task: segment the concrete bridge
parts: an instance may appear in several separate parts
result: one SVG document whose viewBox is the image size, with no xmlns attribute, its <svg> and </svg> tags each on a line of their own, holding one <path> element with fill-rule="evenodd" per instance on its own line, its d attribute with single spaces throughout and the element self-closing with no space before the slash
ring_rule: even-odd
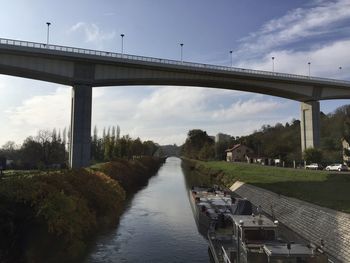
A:
<svg viewBox="0 0 350 263">
<path fill-rule="evenodd" d="M 107 86 L 136 85 L 162 85 L 193 86 L 237 90 L 265 94 L 300 101 L 301 105 L 301 137 L 302 149 L 319 146 L 319 100 L 350 98 L 350 82 L 337 80 L 255 70 L 169 60 L 100 51 L 14 40 L 0 38 L 0 74 L 15 76 L 51 82 L 72 86 L 71 134 L 70 167 L 75 168 L 88 166 L 90 161 L 91 121 L 92 93 L 92 87 Z"/>
</svg>

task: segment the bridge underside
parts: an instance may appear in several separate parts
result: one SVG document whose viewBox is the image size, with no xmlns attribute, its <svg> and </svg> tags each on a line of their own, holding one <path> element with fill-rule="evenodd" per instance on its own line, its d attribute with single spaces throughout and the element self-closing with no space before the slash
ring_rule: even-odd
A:
<svg viewBox="0 0 350 263">
<path fill-rule="evenodd" d="M 253 73 L 248 70 L 220 70 L 204 67 L 192 67 L 188 65 L 170 64 L 133 60 L 59 51 L 55 50 L 3 45 L 0 44 L 0 74 L 15 76 L 57 83 L 73 87 L 72 100 L 72 110 L 70 164 L 72 168 L 83 167 L 89 165 L 90 155 L 91 111 L 92 87 L 107 86 L 136 85 L 160 85 L 193 86 L 245 91 L 281 97 L 302 102 L 302 148 L 317 147 L 319 143 L 319 120 L 319 107 L 318 100 L 327 99 L 339 99 L 350 98 L 350 85 L 345 83 L 302 77 L 298 78 L 289 78 L 287 74 L 269 73 Z"/>
</svg>

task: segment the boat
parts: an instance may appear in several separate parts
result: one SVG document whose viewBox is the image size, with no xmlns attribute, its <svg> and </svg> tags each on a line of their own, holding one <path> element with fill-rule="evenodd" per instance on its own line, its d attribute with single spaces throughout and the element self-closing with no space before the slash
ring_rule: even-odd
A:
<svg viewBox="0 0 350 263">
<path fill-rule="evenodd" d="M 242 214 L 247 215 L 252 213 L 252 204 L 246 199 L 238 198 L 234 197 L 232 191 L 223 189 L 215 185 L 209 188 L 199 187 L 192 187 L 190 191 L 190 201 L 191 205 L 198 228 L 207 233 L 208 229 L 215 225 L 220 215 L 233 214 Z"/>
<path fill-rule="evenodd" d="M 224 215 L 218 222 L 215 227 L 208 230 L 208 239 L 212 262 L 219 263 L 223 262 L 228 263 L 246 263 L 250 262 L 259 263 L 280 263 L 284 262 L 293 263 L 324 263 L 328 262 L 328 258 L 321 248 L 305 244 L 297 244 L 281 240 L 278 236 L 278 221 L 273 221 L 260 213 L 258 216 L 252 215 Z"/>
</svg>

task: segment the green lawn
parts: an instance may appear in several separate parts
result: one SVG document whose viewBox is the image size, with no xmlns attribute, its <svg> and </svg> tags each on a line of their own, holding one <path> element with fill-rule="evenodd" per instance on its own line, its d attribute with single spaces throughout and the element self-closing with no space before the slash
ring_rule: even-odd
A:
<svg viewBox="0 0 350 263">
<path fill-rule="evenodd" d="M 314 171 L 299 169 L 282 168 L 241 163 L 213 162 L 198 162 L 197 166 L 202 172 L 215 176 L 223 184 L 228 187 L 238 180 L 272 191 L 276 193 L 300 199 L 326 207 L 350 213 L 350 173 L 343 173 L 320 171 Z"/>
</svg>

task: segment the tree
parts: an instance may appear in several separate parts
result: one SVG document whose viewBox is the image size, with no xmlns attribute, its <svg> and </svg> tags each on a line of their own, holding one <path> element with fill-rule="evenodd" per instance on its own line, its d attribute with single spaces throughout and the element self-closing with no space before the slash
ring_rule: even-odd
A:
<svg viewBox="0 0 350 263">
<path fill-rule="evenodd" d="M 21 148 L 21 156 L 22 164 L 26 169 L 30 169 L 35 168 L 43 164 L 45 158 L 43 154 L 43 149 L 41 144 L 32 137 L 28 137 L 24 142 Z"/>
<path fill-rule="evenodd" d="M 105 137 L 103 142 L 104 152 L 104 159 L 105 161 L 109 161 L 111 158 L 110 153 L 111 145 L 109 133 L 108 133 L 106 137 Z"/>
<path fill-rule="evenodd" d="M 304 160 L 308 163 L 321 163 L 323 157 L 322 152 L 320 149 L 314 148 L 309 148 L 305 150 L 303 156 L 304 154 Z"/>
<path fill-rule="evenodd" d="M 129 135 L 125 135 L 119 140 L 120 144 L 120 157 L 127 157 L 129 160 L 132 156 L 131 149 L 131 145 L 132 141 Z"/>
<path fill-rule="evenodd" d="M 94 127 L 93 134 L 91 142 L 91 156 L 92 160 L 96 160 L 95 161 L 99 159 L 99 155 L 98 140 L 98 132 L 96 124 Z"/>
<path fill-rule="evenodd" d="M 66 126 L 63 130 L 62 135 L 62 142 L 66 147 L 67 137 Z"/>
<path fill-rule="evenodd" d="M 7 141 L 2 147 L 0 150 L 0 154 L 8 159 L 15 161 L 17 161 L 20 159 L 18 155 L 19 155 L 18 152 L 19 152 L 18 147 L 15 143 L 14 141 Z"/>
<path fill-rule="evenodd" d="M 131 156 L 139 156 L 143 155 L 143 145 L 140 139 L 138 138 L 135 140 L 133 140 L 130 146 L 131 148 Z"/>
<path fill-rule="evenodd" d="M 143 141 L 143 145 L 144 151 L 143 149 L 144 155 L 150 156 L 153 156 L 158 149 L 160 147 L 154 143 L 155 142 L 149 140 L 144 142 Z"/>
<path fill-rule="evenodd" d="M 120 138 L 120 128 L 118 124 L 117 126 L 116 137 L 118 141 Z"/>
<path fill-rule="evenodd" d="M 203 147 L 201 149 L 198 155 L 199 159 L 204 160 L 209 160 L 214 158 L 215 154 L 214 144 L 210 143 L 205 143 Z"/>
<path fill-rule="evenodd" d="M 216 142 L 215 145 L 215 159 L 218 160 L 225 160 L 226 158 L 225 150 L 226 150 L 232 146 L 233 146 L 234 142 L 235 141 L 231 138 L 230 140 L 220 141 Z"/>
<path fill-rule="evenodd" d="M 10 151 L 15 150 L 16 146 L 15 142 L 13 141 L 7 141 L 2 147 L 1 146 L 2 150 Z"/>
<path fill-rule="evenodd" d="M 206 132 L 199 129 L 193 129 L 188 132 L 188 135 L 184 145 L 183 144 L 182 150 L 184 155 L 190 158 L 199 159 L 199 154 L 201 150 L 205 145 L 205 144 L 214 145 L 214 140 L 208 136 Z M 213 158 L 215 154 L 215 150 L 214 153 Z"/>
</svg>

